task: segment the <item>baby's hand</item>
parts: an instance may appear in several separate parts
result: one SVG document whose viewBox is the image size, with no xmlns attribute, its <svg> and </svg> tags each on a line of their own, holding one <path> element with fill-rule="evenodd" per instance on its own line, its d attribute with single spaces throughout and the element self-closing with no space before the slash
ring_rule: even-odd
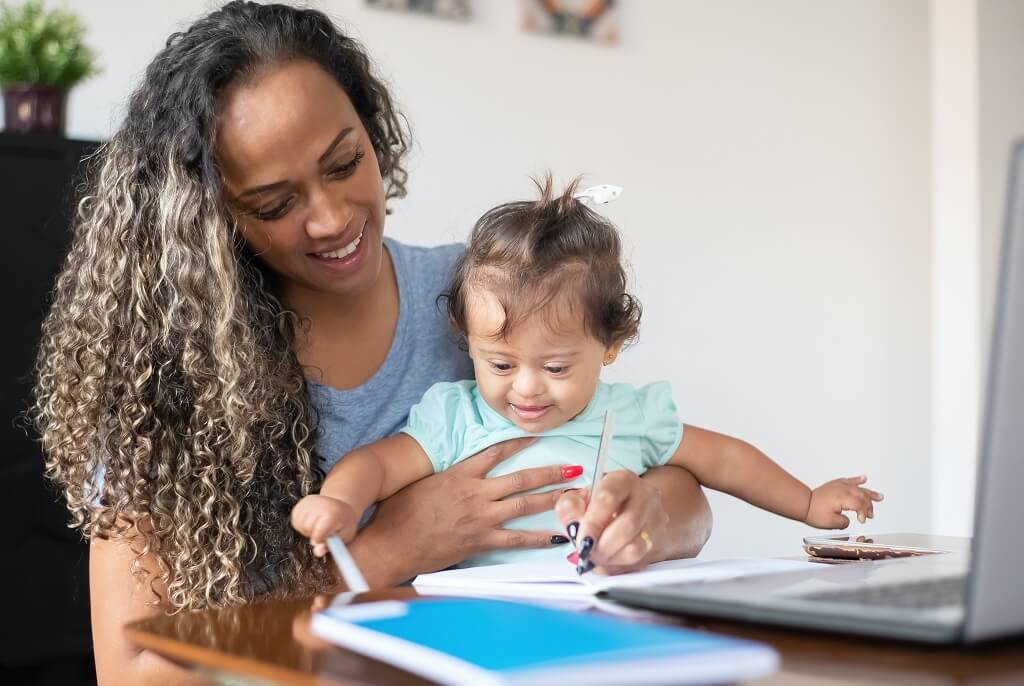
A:
<svg viewBox="0 0 1024 686">
<path fill-rule="evenodd" d="M 883 500 L 883 495 L 862 486 L 867 480 L 866 476 L 841 478 L 826 483 L 814 489 L 811 493 L 810 502 L 805 522 L 817 528 L 830 529 L 842 529 L 847 527 L 850 522 L 848 517 L 842 514 L 843 511 L 855 511 L 861 524 L 874 516 L 873 503 Z"/>
<path fill-rule="evenodd" d="M 292 510 L 291 521 L 294 528 L 300 533 L 310 539 L 315 557 L 321 557 L 327 553 L 326 540 L 330 535 L 338 535 L 347 543 L 355 537 L 360 515 L 346 502 L 336 498 L 320 495 L 308 495 L 301 499 Z"/>
</svg>

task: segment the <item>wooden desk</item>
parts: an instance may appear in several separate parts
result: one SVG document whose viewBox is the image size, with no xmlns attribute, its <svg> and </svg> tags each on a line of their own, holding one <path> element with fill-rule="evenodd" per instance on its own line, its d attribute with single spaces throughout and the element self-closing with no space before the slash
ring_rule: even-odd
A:
<svg viewBox="0 0 1024 686">
<path fill-rule="evenodd" d="M 371 684 L 417 685 L 431 683 L 383 664 L 319 641 L 309 636 L 308 623 L 311 600 L 260 604 L 232 610 L 221 610 L 169 617 L 163 616 L 131 624 L 125 630 L 133 642 L 207 675 L 211 680 L 226 684 L 281 684 L 304 686 Z M 721 622 L 694 622 L 665 617 L 666 622 L 757 640 L 773 645 L 783 657 L 781 671 L 758 685 L 796 685 L 913 684 L 917 685 L 974 684 L 998 685 L 1024 684 L 1024 637 L 974 648 L 924 647 L 885 641 L 833 636 Z M 415 597 L 413 588 L 368 593 L 359 600 Z"/>
</svg>

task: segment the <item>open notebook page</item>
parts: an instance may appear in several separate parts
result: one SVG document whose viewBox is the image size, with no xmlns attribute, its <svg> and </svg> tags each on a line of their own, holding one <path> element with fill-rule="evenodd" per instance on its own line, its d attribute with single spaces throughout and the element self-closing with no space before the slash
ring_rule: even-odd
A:
<svg viewBox="0 0 1024 686">
<path fill-rule="evenodd" d="M 414 587 L 427 593 L 449 593 L 455 595 L 511 596 L 516 597 L 568 597 L 593 595 L 608 587 L 640 586 L 725 579 L 756 574 L 774 573 L 819 568 L 816 564 L 803 561 L 754 558 L 710 561 L 697 559 L 675 560 L 654 564 L 641 571 L 613 576 L 603 576 L 592 573 L 577 576 L 574 565 L 560 561 L 544 564 L 505 564 L 448 570 L 418 576 L 413 582 Z"/>
</svg>

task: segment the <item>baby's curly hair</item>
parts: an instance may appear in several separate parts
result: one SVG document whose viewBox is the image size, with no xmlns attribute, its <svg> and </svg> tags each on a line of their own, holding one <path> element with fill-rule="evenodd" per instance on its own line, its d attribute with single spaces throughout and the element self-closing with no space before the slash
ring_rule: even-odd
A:
<svg viewBox="0 0 1024 686">
<path fill-rule="evenodd" d="M 466 300 L 471 290 L 476 287 L 485 289 L 497 298 L 505 314 L 502 327 L 492 335 L 500 339 L 529 316 L 539 315 L 552 327 L 557 326 L 556 318 L 567 311 L 582 315 L 585 331 L 606 346 L 633 342 L 638 332 L 642 309 L 636 297 L 627 292 L 627 276 L 621 258 L 621 241 L 614 225 L 574 197 L 580 179 L 575 179 L 556 197 L 550 173 L 542 181 L 534 180 L 540 193 L 539 200 L 506 203 L 487 211 L 476 223 L 463 254 L 458 261 L 444 298 L 452 326 L 463 336 L 467 335 Z"/>
</svg>

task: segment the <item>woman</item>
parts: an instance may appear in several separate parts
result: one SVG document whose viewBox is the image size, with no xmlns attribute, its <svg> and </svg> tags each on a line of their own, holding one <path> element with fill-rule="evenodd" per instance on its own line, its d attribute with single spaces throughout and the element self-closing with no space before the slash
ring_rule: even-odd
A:
<svg viewBox="0 0 1024 686">
<path fill-rule="evenodd" d="M 89 538 L 94 641 L 99 682 L 188 683 L 190 675 L 123 640 L 122 623 L 157 613 L 239 604 L 260 598 L 312 593 L 336 583 L 330 570 L 290 528 L 289 511 L 299 498 L 316 490 L 324 470 L 349 449 L 399 429 L 412 403 L 435 381 L 471 376 L 471 368 L 433 305 L 459 248 L 415 249 L 383 238 L 385 202 L 405 194 L 407 131 L 387 89 L 372 73 L 366 53 L 316 11 L 234 1 L 172 37 L 148 68 L 122 126 L 96 159 L 89 192 L 79 206 L 72 248 L 57 283 L 38 358 L 35 416 L 47 456 L 47 474 L 63 487 L 74 524 Z M 487 471 L 524 444 L 510 442 L 469 460 L 461 467 L 423 480 L 383 502 L 352 548 L 371 586 L 387 586 L 493 548 L 555 545 L 561 533 L 505 531 L 502 521 L 551 508 L 560 493 L 516 494 L 563 480 L 558 469 L 529 470 L 487 481 Z M 634 546 L 615 559 L 593 558 L 608 573 L 659 559 L 697 554 L 711 527 L 707 502 L 693 478 L 682 469 L 667 468 L 605 490 L 611 503 L 644 502 L 635 529 L 648 531 L 655 547 Z M 580 518 L 586 505 L 575 495 L 560 499 L 559 515 Z"/>
</svg>

